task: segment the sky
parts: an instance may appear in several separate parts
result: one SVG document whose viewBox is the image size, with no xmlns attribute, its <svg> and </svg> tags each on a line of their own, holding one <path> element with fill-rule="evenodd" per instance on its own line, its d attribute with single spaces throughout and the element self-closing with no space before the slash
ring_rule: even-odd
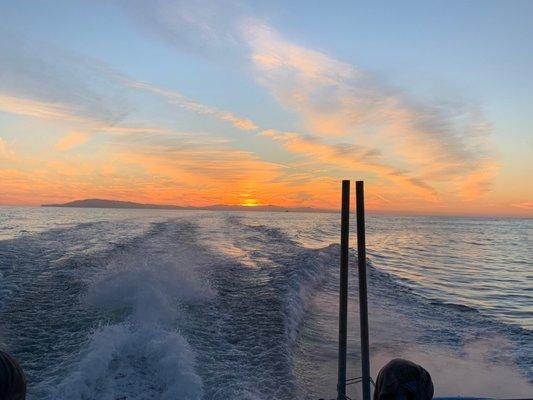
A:
<svg viewBox="0 0 533 400">
<path fill-rule="evenodd" d="M 405 213 L 533 217 L 533 6 L 529 1 L 288 1 L 72 0 L 37 1 L 0 1 L 0 205 L 35 205 L 89 198 L 99 198 L 191 206 L 219 204 L 339 208 L 341 179 L 364 180 L 368 210 Z"/>
</svg>

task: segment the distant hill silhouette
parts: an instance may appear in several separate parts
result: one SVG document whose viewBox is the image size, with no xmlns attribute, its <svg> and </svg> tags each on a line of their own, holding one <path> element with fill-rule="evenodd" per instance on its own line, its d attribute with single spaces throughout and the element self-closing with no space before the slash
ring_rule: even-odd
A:
<svg viewBox="0 0 533 400">
<path fill-rule="evenodd" d="M 261 205 L 252 207 L 248 206 L 234 205 L 225 205 L 221 204 L 201 207 L 188 207 L 173 205 L 163 205 L 139 203 L 127 201 L 110 200 L 102 199 L 83 199 L 60 204 L 43 204 L 42 207 L 61 207 L 84 208 L 100 208 L 133 209 L 155 209 L 178 210 L 200 210 L 223 211 L 260 211 L 283 212 L 301 212 L 322 213 L 337 212 L 334 210 L 322 209 L 307 207 L 298 207 L 290 208 L 271 205 Z"/>
</svg>

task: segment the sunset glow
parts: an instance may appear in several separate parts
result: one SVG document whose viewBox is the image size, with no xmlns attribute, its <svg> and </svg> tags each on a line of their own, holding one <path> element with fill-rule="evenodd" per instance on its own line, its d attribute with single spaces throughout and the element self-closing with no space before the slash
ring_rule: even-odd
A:
<svg viewBox="0 0 533 400">
<path fill-rule="evenodd" d="M 253 207 L 258 206 L 260 205 L 258 201 L 254 199 L 246 199 L 241 205 L 249 207 Z"/>
<path fill-rule="evenodd" d="M 341 178 L 366 180 L 368 207 L 373 211 L 440 214 L 508 215 L 533 216 L 533 146 L 531 114 L 527 109 L 533 100 L 530 72 L 533 68 L 533 51 L 528 50 L 533 32 L 519 6 L 508 10 L 503 3 L 489 3 L 481 14 L 475 10 L 482 2 L 455 3 L 437 23 L 426 15 L 442 15 L 438 5 L 390 5 L 363 10 L 342 1 L 332 11 L 297 2 L 287 10 L 279 3 L 204 2 L 200 5 L 170 0 L 154 2 L 81 2 L 22 5 L 11 1 L 1 5 L 2 34 L 0 38 L 0 205 L 32 205 L 96 198 L 192 206 L 219 204 L 250 206 L 269 205 L 339 209 Z M 501 21 L 503 40 L 492 40 L 491 17 Z M 397 13 L 418 24 L 408 26 L 389 16 Z M 377 15 L 383 15 L 379 31 L 371 28 Z M 349 15 L 366 23 L 358 23 L 331 15 Z"/>
</svg>

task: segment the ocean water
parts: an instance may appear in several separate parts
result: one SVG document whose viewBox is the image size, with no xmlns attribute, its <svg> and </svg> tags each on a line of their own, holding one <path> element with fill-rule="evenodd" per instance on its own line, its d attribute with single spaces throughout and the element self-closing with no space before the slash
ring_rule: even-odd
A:
<svg viewBox="0 0 533 400">
<path fill-rule="evenodd" d="M 29 399 L 185 399 L 330 399 L 335 397 L 337 358 L 339 215 L 331 214 L 28 208 L 0 207 L 0 347 L 12 353 L 22 364 L 29 380 Z M 423 364 L 433 377 L 437 396 L 489 396 L 505 398 L 533 396 L 533 220 L 429 217 L 402 217 L 367 215 L 367 230 L 371 359 L 373 377 L 390 358 L 402 356 Z M 355 234 L 352 228 L 350 279 L 348 377 L 360 376 Z M 359 386 L 349 386 L 349 397 L 359 398 Z"/>
</svg>

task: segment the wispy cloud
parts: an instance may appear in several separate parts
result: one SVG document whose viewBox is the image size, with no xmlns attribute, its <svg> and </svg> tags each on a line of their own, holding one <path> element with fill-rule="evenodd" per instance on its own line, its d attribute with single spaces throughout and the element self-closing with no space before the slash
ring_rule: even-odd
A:
<svg viewBox="0 0 533 400">
<path fill-rule="evenodd" d="M 13 96 L 4 95 L 0 94 L 0 111 L 8 113 L 33 117 L 44 119 L 51 119 L 73 121 L 83 121 L 84 119 L 75 114 L 64 105 L 45 102 Z"/>
<path fill-rule="evenodd" d="M 517 208 L 525 210 L 533 210 L 533 201 L 528 201 L 524 202 L 511 204 L 511 206 Z"/>
<path fill-rule="evenodd" d="M 107 124 L 113 124 L 122 119 L 131 107 L 123 95 L 124 88 L 111 80 L 103 72 L 104 66 L 99 62 L 47 44 L 26 40 L 19 36 L 3 31 L 0 43 L 0 95 L 17 99 L 12 110 L 19 113 L 34 108 L 33 116 L 48 118 L 68 118 L 74 116 L 88 120 L 101 122 Z"/>
<path fill-rule="evenodd" d="M 211 59 L 230 61 L 235 58 L 241 59 L 243 55 L 241 49 L 243 41 L 238 22 L 249 14 L 248 8 L 243 2 L 230 0 L 198 0 L 193 2 L 185 0 L 156 0 L 149 2 L 142 0 L 119 0 L 118 3 L 126 14 L 130 16 L 146 31 L 163 40 L 178 50 Z"/>
<path fill-rule="evenodd" d="M 89 134 L 82 132 L 71 132 L 66 135 L 56 142 L 55 146 L 56 150 L 63 151 L 69 150 L 86 142 L 89 138 Z"/>
<path fill-rule="evenodd" d="M 256 185 L 267 183 L 279 175 L 280 167 L 274 163 L 263 161 L 250 152 L 233 148 L 227 143 L 205 135 L 200 137 L 191 135 L 187 136 L 182 135 L 178 137 L 163 136 L 146 138 L 142 136 L 124 141 L 117 141 L 115 150 L 121 161 L 135 163 L 149 173 L 183 180 L 184 175 L 192 179 L 187 181 L 195 185 L 205 185 L 207 191 L 209 186 L 245 185 L 249 184 Z"/>
<path fill-rule="evenodd" d="M 15 157 L 15 152 L 10 143 L 0 137 L 0 162 L 3 161 L 10 161 L 14 159 Z"/>
<path fill-rule="evenodd" d="M 470 198 L 486 193 L 498 166 L 491 152 L 489 139 L 490 127 L 482 118 L 476 108 L 458 102 L 454 104 L 424 103 L 414 101 L 404 92 L 390 88 L 352 65 L 339 61 L 321 52 L 291 43 L 266 24 L 256 21 L 244 24 L 244 32 L 251 50 L 250 58 L 258 81 L 270 91 L 283 105 L 299 114 L 305 130 L 317 135 L 333 138 L 343 137 L 345 142 L 370 144 L 379 149 L 386 157 L 399 159 L 398 165 L 404 165 L 403 169 L 411 170 L 412 179 L 427 187 L 424 181 L 453 183 L 458 187 L 462 196 Z"/>
<path fill-rule="evenodd" d="M 228 123 L 241 130 L 250 131 L 258 129 L 257 125 L 249 119 L 241 117 L 232 112 L 207 105 L 187 97 L 178 92 L 137 80 L 121 73 L 99 61 L 41 43 L 37 45 L 14 35 L 3 32 L 4 36 L 0 42 L 0 111 L 40 118 L 75 121 L 93 125 L 94 130 L 117 125 L 130 114 L 137 114 L 137 103 L 145 104 L 147 100 L 141 96 L 147 92 L 177 108 Z"/>
<path fill-rule="evenodd" d="M 260 196 L 265 199 L 314 202 L 320 196 L 332 205 L 338 200 L 335 191 L 338 176 L 363 172 L 372 177 L 374 188 L 392 188 L 375 194 L 376 202 L 389 203 L 401 193 L 407 192 L 432 204 L 457 192 L 464 199 L 473 199 L 488 192 L 499 165 L 490 144 L 491 128 L 476 106 L 461 101 L 445 102 L 418 100 L 407 91 L 392 87 L 377 77 L 321 51 L 295 43 L 261 19 L 252 14 L 245 4 L 233 2 L 161 0 L 153 1 L 117 1 L 145 29 L 179 50 L 235 65 L 253 77 L 262 88 L 295 116 L 297 132 L 276 131 L 276 120 L 264 127 L 232 110 L 200 102 L 177 91 L 126 76 L 98 61 L 46 45 L 33 43 L 11 35 L 0 40 L 0 111 L 66 123 L 60 131 L 64 136 L 54 143 L 59 159 L 44 166 L 26 161 L 33 169 L 34 176 L 49 184 L 48 190 L 60 187 L 59 175 L 73 174 L 62 183 L 75 186 L 75 180 L 85 180 L 84 188 L 95 194 L 102 192 L 101 184 L 120 194 L 146 195 L 148 199 L 208 203 L 220 199 L 237 202 L 241 194 Z M 117 166 L 102 168 L 67 168 L 67 150 L 81 145 L 96 131 L 113 135 L 102 147 Z M 242 143 L 221 142 L 195 133 L 187 134 L 188 127 L 178 126 L 183 112 L 194 119 L 220 122 L 224 129 L 228 127 L 251 133 L 247 138 L 255 151 L 247 151 Z M 275 147 L 281 146 L 300 162 L 282 161 L 285 166 L 269 161 L 272 155 L 256 144 L 267 142 L 266 137 Z M 10 170 L 11 179 L 27 188 L 32 177 Z M 147 104 L 158 110 L 151 115 Z"/>
<path fill-rule="evenodd" d="M 386 173 L 373 165 L 373 170 L 377 175 L 392 177 L 397 170 L 403 179 L 412 181 L 411 189 L 425 187 L 427 191 L 437 190 L 445 194 L 458 193 L 463 199 L 473 199 L 491 190 L 492 181 L 498 169 L 498 163 L 491 147 L 490 126 L 484 119 L 476 106 L 463 102 L 417 100 L 409 93 L 390 86 L 378 77 L 368 73 L 351 64 L 336 59 L 323 52 L 291 42 L 264 20 L 253 15 L 244 3 L 203 1 L 195 8 L 183 1 L 159 0 L 149 9 L 140 5 L 127 12 L 140 22 L 143 27 L 181 51 L 195 52 L 199 51 L 202 55 L 220 60 L 221 53 L 227 53 L 249 68 L 256 80 L 272 94 L 279 103 L 297 115 L 301 123 L 301 131 L 312 136 L 328 137 L 330 141 L 353 145 L 361 144 L 380 152 L 392 170 Z M 366 169 L 371 168 L 372 162 L 368 162 Z"/>
<path fill-rule="evenodd" d="M 262 135 L 273 139 L 282 143 L 285 148 L 293 152 L 303 154 L 317 161 L 325 164 L 338 166 L 349 171 L 365 171 L 377 174 L 381 178 L 386 179 L 396 184 L 400 187 L 413 193 L 428 201 L 434 202 L 438 200 L 437 194 L 436 190 L 423 182 L 410 177 L 406 173 L 382 163 L 380 155 L 376 150 L 356 145 L 344 143 L 330 144 L 324 142 L 319 138 L 307 135 L 307 136 L 289 132 L 281 132 L 272 130 L 262 131 Z"/>
<path fill-rule="evenodd" d="M 10 149 L 4 141 L 0 141 L 0 172 L 4 194 L 0 194 L 0 203 L 14 201 L 29 203 L 63 200 L 71 200 L 77 198 L 106 196 L 110 198 L 190 205 L 206 205 L 216 203 L 237 204 L 243 201 L 243 195 L 248 194 L 249 198 L 267 199 L 269 191 L 274 199 L 287 191 L 286 186 L 277 181 L 282 174 L 283 167 L 277 164 L 264 161 L 251 152 L 235 149 L 216 138 L 194 135 L 151 134 L 147 135 L 118 135 L 97 153 L 95 158 L 87 158 L 82 155 L 62 152 L 49 157 L 26 156 L 9 160 L 8 167 L 1 165 L 4 152 L 9 155 Z M 83 137 L 74 133 L 63 138 L 58 144 L 58 149 L 67 149 L 76 144 Z"/>
<path fill-rule="evenodd" d="M 147 91 L 161 96 L 169 101 L 173 105 L 183 108 L 201 115 L 210 116 L 230 123 L 239 129 L 249 131 L 257 130 L 258 126 L 254 122 L 249 119 L 240 117 L 229 111 L 221 110 L 214 107 L 210 107 L 188 98 L 180 93 L 170 90 L 162 88 L 146 83 L 129 79 L 125 82 L 131 87 Z"/>
</svg>

